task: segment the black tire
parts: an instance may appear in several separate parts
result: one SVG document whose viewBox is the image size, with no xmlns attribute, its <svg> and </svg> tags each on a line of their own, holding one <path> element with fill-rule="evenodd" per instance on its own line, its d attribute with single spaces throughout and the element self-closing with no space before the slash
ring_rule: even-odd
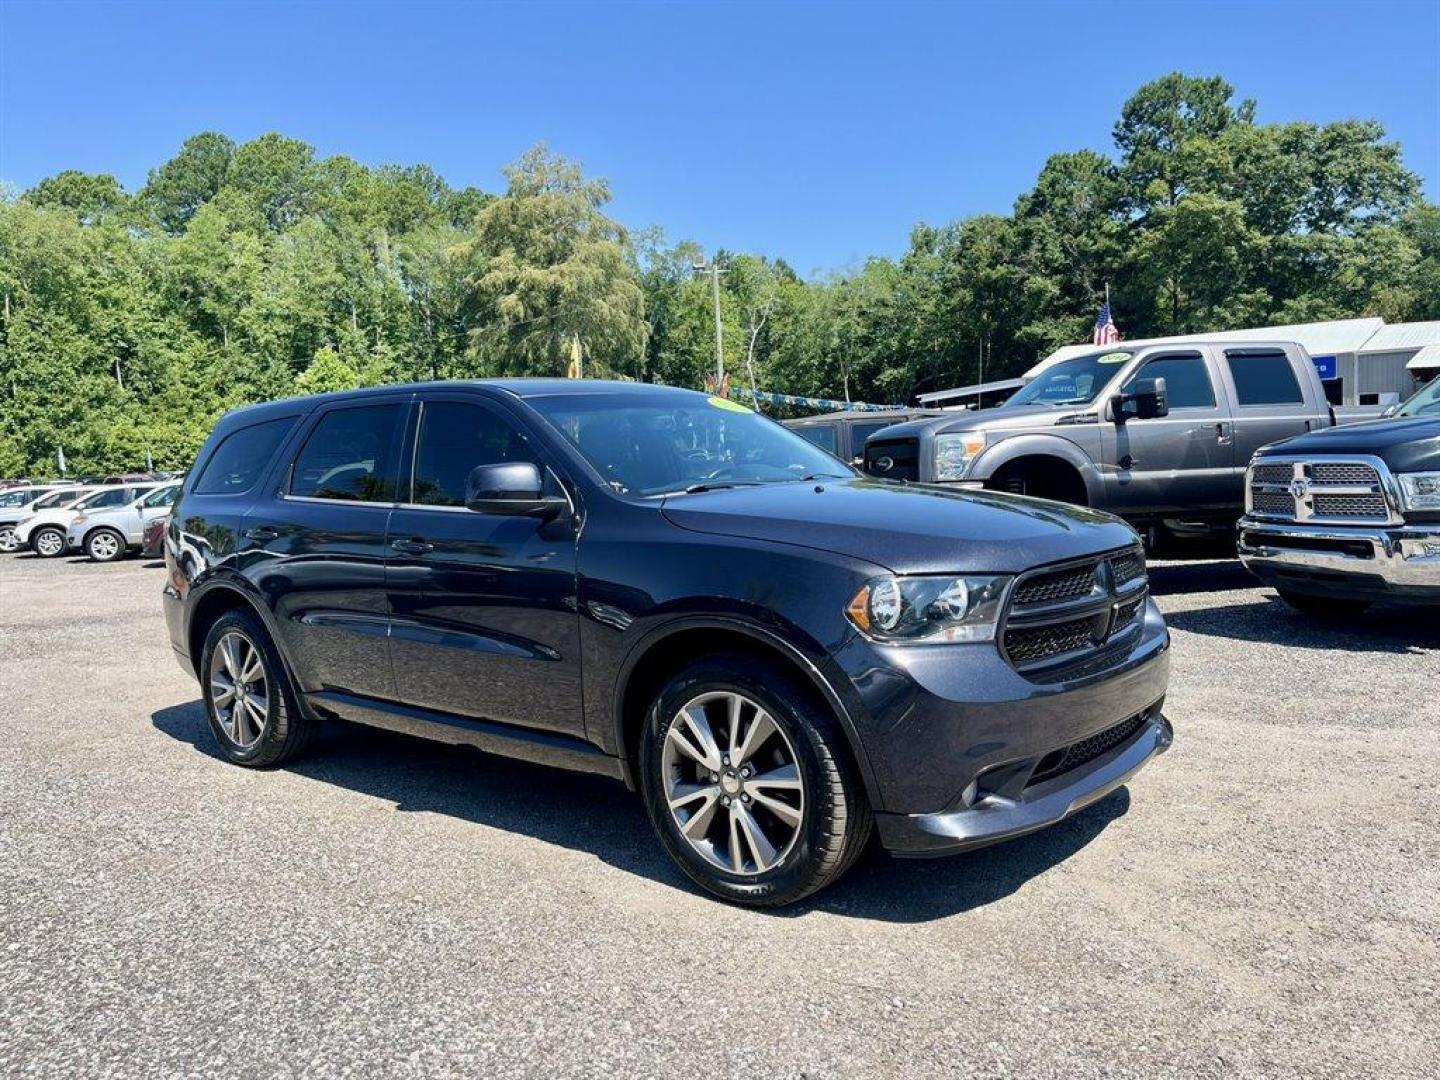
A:
<svg viewBox="0 0 1440 1080">
<path fill-rule="evenodd" d="M 300 709 L 288 672 L 269 634 L 254 614 L 245 610 L 234 610 L 220 617 L 208 631 L 202 652 L 200 669 L 202 696 L 210 725 L 224 758 L 236 764 L 258 768 L 274 766 L 291 759 L 301 752 L 312 735 L 315 722 Z M 223 640 L 232 635 L 238 635 L 257 651 L 262 663 L 266 689 L 263 725 L 259 725 L 259 735 L 253 741 L 237 738 L 228 728 L 224 720 L 225 710 L 217 705 L 218 692 L 211 673 L 217 662 L 216 654 Z"/>
<path fill-rule="evenodd" d="M 116 530 L 108 528 L 97 528 L 85 537 L 84 548 L 88 557 L 95 562 L 111 562 L 120 560 L 128 554 L 128 548 L 124 536 Z M 110 543 L 104 543 L 108 539 Z"/>
<path fill-rule="evenodd" d="M 1301 593 L 1285 589 L 1276 589 L 1282 599 L 1294 609 L 1308 616 L 1325 619 L 1338 619 L 1361 615 L 1373 605 L 1372 601 L 1359 599 L 1324 597 Z"/>
<path fill-rule="evenodd" d="M 57 558 L 67 553 L 68 545 L 65 530 L 51 526 L 45 526 L 36 530 L 30 537 L 30 545 L 35 554 L 43 558 Z"/>
<path fill-rule="evenodd" d="M 776 664 L 731 654 L 720 654 L 697 659 L 675 674 L 659 692 L 646 718 L 639 755 L 640 786 L 650 819 L 663 846 L 681 869 L 703 889 L 727 901 L 754 907 L 776 907 L 790 904 L 825 887 L 846 871 L 860 855 L 871 833 L 873 818 L 839 723 L 814 689 L 798 675 Z M 686 839 L 668 801 L 664 746 L 681 708 L 709 693 L 737 693 L 765 711 L 783 735 L 785 752 L 792 749 L 803 787 L 801 819 L 788 846 L 772 867 L 762 872 L 735 873 L 715 865 Z"/>
</svg>

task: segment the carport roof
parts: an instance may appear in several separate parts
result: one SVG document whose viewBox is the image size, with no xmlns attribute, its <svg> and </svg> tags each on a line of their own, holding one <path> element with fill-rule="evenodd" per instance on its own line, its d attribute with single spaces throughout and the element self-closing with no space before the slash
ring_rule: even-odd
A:
<svg viewBox="0 0 1440 1080">
<path fill-rule="evenodd" d="M 1406 366 L 1408 370 L 1431 369 L 1440 369 L 1440 342 L 1426 345 L 1420 349 L 1407 361 Z"/>
</svg>

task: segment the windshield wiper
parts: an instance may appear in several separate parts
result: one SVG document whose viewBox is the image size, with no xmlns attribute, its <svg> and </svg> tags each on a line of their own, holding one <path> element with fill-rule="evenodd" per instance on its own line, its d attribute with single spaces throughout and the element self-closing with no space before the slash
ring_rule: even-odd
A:
<svg viewBox="0 0 1440 1080">
<path fill-rule="evenodd" d="M 855 477 L 839 474 L 813 473 L 798 478 L 798 482 L 808 482 L 825 479 L 850 479 Z"/>
<path fill-rule="evenodd" d="M 699 482 L 688 486 L 683 489 L 683 493 L 690 494 L 735 487 L 748 486 L 757 486 L 765 482 L 754 480 L 744 480 L 726 479 Z"/>
</svg>

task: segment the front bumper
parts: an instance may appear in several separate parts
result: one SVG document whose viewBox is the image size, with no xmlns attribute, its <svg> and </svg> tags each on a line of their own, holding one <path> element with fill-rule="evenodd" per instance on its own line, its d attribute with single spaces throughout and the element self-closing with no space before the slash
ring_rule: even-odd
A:
<svg viewBox="0 0 1440 1080">
<path fill-rule="evenodd" d="M 1062 774 L 1021 786 L 1011 779 L 1012 791 L 983 793 L 969 806 L 952 812 L 913 816 L 877 815 L 883 844 L 897 855 L 918 856 L 956 853 L 1015 838 L 1048 827 L 1096 802 L 1122 786 L 1153 758 L 1166 751 L 1173 742 L 1173 727 L 1157 705 L 1143 715 L 1136 732 L 1119 745 Z"/>
<path fill-rule="evenodd" d="M 892 853 L 908 855 L 940 854 L 979 846 L 1052 824 L 1118 786 L 1170 742 L 1169 727 L 1159 711 L 1168 685 L 1169 636 L 1157 607 L 1149 600 L 1139 634 L 1048 682 L 1022 677 L 991 645 L 970 645 L 900 648 L 878 645 L 858 636 L 835 655 L 865 708 L 854 718 L 872 779 L 872 801 L 882 842 Z"/>
<path fill-rule="evenodd" d="M 1270 522 L 1247 516 L 1239 522 L 1238 555 L 1245 566 L 1266 584 L 1304 594 L 1372 599 L 1396 598 L 1440 600 L 1440 524 L 1413 524 L 1391 527 L 1316 525 Z"/>
</svg>

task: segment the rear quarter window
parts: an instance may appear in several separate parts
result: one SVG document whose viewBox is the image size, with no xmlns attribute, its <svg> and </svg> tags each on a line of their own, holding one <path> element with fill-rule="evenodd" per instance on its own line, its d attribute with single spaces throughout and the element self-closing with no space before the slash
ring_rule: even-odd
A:
<svg viewBox="0 0 1440 1080">
<path fill-rule="evenodd" d="M 200 495 L 233 495 L 248 492 L 255 484 L 270 462 L 279 446 L 295 425 L 297 417 L 287 417 L 241 428 L 225 436 L 209 459 L 196 482 L 193 493 Z"/>
</svg>

